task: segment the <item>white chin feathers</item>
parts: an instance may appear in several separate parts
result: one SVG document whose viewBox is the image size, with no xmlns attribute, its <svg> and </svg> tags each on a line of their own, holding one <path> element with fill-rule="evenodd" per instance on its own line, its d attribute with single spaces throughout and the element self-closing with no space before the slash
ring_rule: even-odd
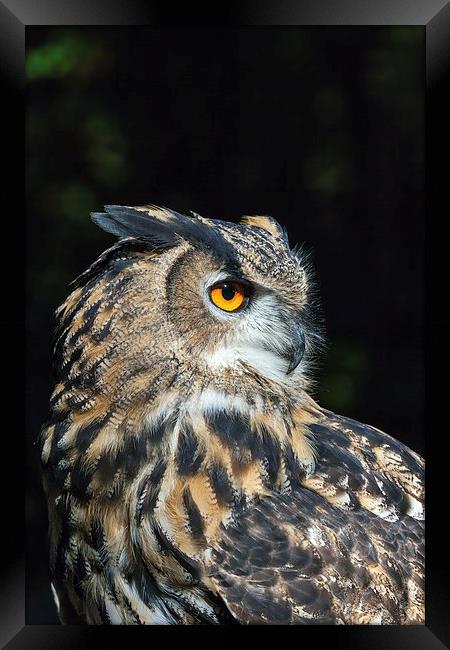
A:
<svg viewBox="0 0 450 650">
<path fill-rule="evenodd" d="M 288 378 L 287 372 L 289 364 L 288 360 L 270 351 L 269 351 L 249 345 L 244 347 L 233 346 L 220 349 L 206 357 L 209 366 L 214 369 L 218 369 L 222 367 L 237 367 L 240 361 L 252 367 L 261 375 L 268 379 L 286 382 Z"/>
</svg>

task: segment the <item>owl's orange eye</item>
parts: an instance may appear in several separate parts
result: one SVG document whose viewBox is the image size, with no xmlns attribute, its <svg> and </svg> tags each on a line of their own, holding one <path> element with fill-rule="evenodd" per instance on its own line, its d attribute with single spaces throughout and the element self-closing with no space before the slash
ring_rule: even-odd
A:
<svg viewBox="0 0 450 650">
<path fill-rule="evenodd" d="M 248 297 L 248 292 L 244 286 L 238 282 L 227 281 L 214 285 L 210 290 L 210 298 L 214 305 L 227 312 L 234 312 L 247 303 Z"/>
</svg>

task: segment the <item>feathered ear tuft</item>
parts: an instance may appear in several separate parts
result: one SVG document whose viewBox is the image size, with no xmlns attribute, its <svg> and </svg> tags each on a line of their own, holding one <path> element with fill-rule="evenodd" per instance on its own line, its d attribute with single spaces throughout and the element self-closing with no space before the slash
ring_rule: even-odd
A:
<svg viewBox="0 0 450 650">
<path fill-rule="evenodd" d="M 219 246 L 223 247 L 223 240 L 217 231 L 213 228 L 199 215 L 189 217 L 169 209 L 152 205 L 136 207 L 111 205 L 106 205 L 104 213 L 91 213 L 92 220 L 104 230 L 119 237 L 134 237 L 147 239 L 157 247 L 175 246 L 180 239 L 184 239 L 195 245 L 203 245 L 213 249 Z"/>
<path fill-rule="evenodd" d="M 287 241 L 287 234 L 285 229 L 272 217 L 264 215 L 263 217 L 262 215 L 248 216 L 246 215 L 241 218 L 241 223 L 249 227 L 255 227 L 260 228 L 267 231 L 273 236 L 277 238 L 282 239 Z"/>
<path fill-rule="evenodd" d="M 111 205 L 105 205 L 105 213 L 91 213 L 92 220 L 104 230 L 119 237 L 136 237 L 149 239 L 156 245 L 175 245 L 177 235 L 182 237 L 184 232 L 190 229 L 192 220 L 176 212 L 152 205 L 138 207 Z"/>
</svg>

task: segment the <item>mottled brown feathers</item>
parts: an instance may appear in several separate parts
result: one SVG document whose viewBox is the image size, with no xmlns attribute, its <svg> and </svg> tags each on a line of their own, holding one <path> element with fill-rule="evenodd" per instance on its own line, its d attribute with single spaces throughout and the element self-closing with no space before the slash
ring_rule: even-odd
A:
<svg viewBox="0 0 450 650">
<path fill-rule="evenodd" d="M 372 449 L 384 448 L 386 456 L 397 456 L 401 447 L 399 443 L 373 428 L 324 412 L 319 423 L 310 427 L 315 433 L 318 468 L 293 491 L 285 495 L 272 495 L 260 500 L 227 529 L 210 562 L 209 581 L 220 590 L 228 606 L 242 622 L 286 624 L 390 624 L 423 623 L 424 596 L 423 591 L 424 571 L 423 516 L 412 506 L 408 496 L 411 491 L 404 477 L 416 477 L 414 495 L 423 499 L 422 461 L 406 450 L 397 466 L 388 470 L 382 462 L 370 467 Z M 352 453 L 361 440 L 358 455 Z"/>
<path fill-rule="evenodd" d="M 72 292 L 58 311 L 54 356 L 56 383 L 50 402 L 50 416 L 40 436 L 44 483 L 49 505 L 50 567 L 61 620 L 66 623 L 115 624 L 216 624 L 249 623 L 298 624 L 423 623 L 423 460 L 383 432 L 321 410 L 308 395 L 308 365 L 320 336 L 312 316 L 311 279 L 301 257 L 290 250 L 283 229 L 270 217 L 245 217 L 241 225 L 187 216 L 153 206 L 138 208 L 110 206 L 93 220 L 110 232 L 127 237 L 107 251 L 75 282 Z M 238 315 L 222 315 L 208 301 L 208 286 L 226 276 L 253 284 L 250 307 Z"/>
</svg>

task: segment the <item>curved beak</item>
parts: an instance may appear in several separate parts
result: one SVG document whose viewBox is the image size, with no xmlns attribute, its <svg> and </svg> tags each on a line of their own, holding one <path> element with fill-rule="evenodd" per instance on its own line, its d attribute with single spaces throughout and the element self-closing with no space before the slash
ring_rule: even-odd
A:
<svg viewBox="0 0 450 650">
<path fill-rule="evenodd" d="M 285 374 L 290 374 L 297 368 L 301 361 L 304 355 L 305 349 L 305 338 L 301 330 L 295 330 L 291 353 L 289 358 L 290 360 L 288 368 Z"/>
</svg>

